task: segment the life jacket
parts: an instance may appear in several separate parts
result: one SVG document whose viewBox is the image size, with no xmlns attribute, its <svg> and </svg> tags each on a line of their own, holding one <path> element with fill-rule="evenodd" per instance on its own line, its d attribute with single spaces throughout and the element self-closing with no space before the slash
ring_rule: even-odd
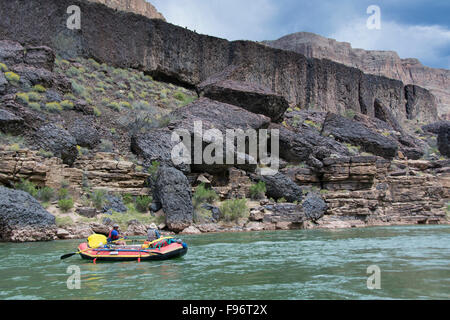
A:
<svg viewBox="0 0 450 320">
<path fill-rule="evenodd" d="M 120 239 L 120 237 L 118 236 L 114 236 L 113 238 L 112 234 L 112 230 L 113 231 L 115 230 L 114 229 L 110 230 L 108 237 L 108 242 L 114 241 Z"/>
</svg>

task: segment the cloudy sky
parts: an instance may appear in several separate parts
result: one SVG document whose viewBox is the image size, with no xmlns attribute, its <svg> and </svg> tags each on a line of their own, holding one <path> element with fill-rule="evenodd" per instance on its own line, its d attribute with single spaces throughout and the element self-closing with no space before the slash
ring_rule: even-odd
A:
<svg viewBox="0 0 450 320">
<path fill-rule="evenodd" d="M 341 41 L 350 42 L 354 48 L 361 48 L 369 50 L 396 50 L 402 58 L 414 57 L 420 59 L 426 66 L 450 69 L 450 0 L 300 0 L 149 0 L 166 18 L 170 22 L 206 34 L 232 40 L 253 40 L 257 41 L 278 39 L 284 35 L 300 31 L 312 32 Z M 371 5 L 378 5 L 381 10 L 381 30 L 369 30 L 366 23 L 369 17 L 366 9 Z"/>
</svg>

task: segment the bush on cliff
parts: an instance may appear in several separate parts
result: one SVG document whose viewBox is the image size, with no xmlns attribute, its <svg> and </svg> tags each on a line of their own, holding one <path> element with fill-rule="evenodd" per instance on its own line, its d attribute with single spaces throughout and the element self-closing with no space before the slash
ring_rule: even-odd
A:
<svg viewBox="0 0 450 320">
<path fill-rule="evenodd" d="M 218 196 L 214 190 L 206 188 L 204 183 L 202 183 L 196 190 L 193 196 L 193 204 L 195 208 L 197 208 L 202 204 L 206 202 L 211 203 L 217 200 Z"/>
<path fill-rule="evenodd" d="M 149 207 L 153 200 L 151 197 L 147 196 L 138 196 L 135 201 L 137 210 L 142 213 L 146 213 L 148 211 Z"/>
<path fill-rule="evenodd" d="M 32 196 L 36 198 L 38 191 L 35 184 L 30 181 L 26 180 L 25 180 L 21 178 L 19 183 L 17 183 L 15 184 L 15 188 L 16 190 L 20 190 L 26 192 Z"/>
<path fill-rule="evenodd" d="M 263 181 L 259 181 L 258 183 L 252 186 L 251 186 L 250 190 L 251 198 L 254 200 L 260 200 L 264 198 L 265 197 L 266 189 L 266 185 Z"/>
<path fill-rule="evenodd" d="M 66 198 L 58 201 L 58 205 L 63 212 L 67 212 L 71 210 L 74 206 L 74 202 L 72 198 Z"/>
<path fill-rule="evenodd" d="M 220 206 L 220 210 L 222 213 L 222 219 L 228 222 L 234 221 L 238 221 L 240 218 L 244 218 L 248 217 L 249 213 L 249 210 L 247 206 L 247 200 L 245 199 L 230 199 L 232 200 L 227 200 Z"/>
</svg>

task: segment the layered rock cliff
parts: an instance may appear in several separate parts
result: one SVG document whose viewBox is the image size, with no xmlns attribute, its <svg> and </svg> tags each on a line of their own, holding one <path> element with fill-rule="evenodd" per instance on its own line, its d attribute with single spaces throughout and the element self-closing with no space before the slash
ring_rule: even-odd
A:
<svg viewBox="0 0 450 320">
<path fill-rule="evenodd" d="M 148 2 L 144 0 L 89 0 L 89 1 L 101 3 L 115 9 L 124 11 L 136 13 L 147 17 L 153 19 L 160 19 L 165 21 L 164 16 L 159 12 L 156 9 L 153 5 Z"/>
<path fill-rule="evenodd" d="M 50 0 L 36 1 L 13 0 L 0 2 L 0 37 L 26 43 L 46 45 L 56 49 L 58 54 L 64 57 L 84 56 L 122 67 L 133 67 L 144 71 L 159 79 L 180 83 L 189 87 L 193 87 L 231 66 L 237 67 L 238 72 L 230 73 L 226 80 L 236 80 L 266 87 L 285 97 L 290 104 L 304 108 L 324 110 L 339 113 L 349 109 L 375 117 L 376 101 L 388 108 L 399 119 L 409 119 L 417 117 L 423 122 L 431 122 L 437 119 L 436 103 L 426 90 L 412 90 L 413 95 L 408 95 L 409 102 L 413 101 L 415 113 L 409 113 L 408 103 L 405 85 L 400 81 L 372 75 L 367 75 L 359 70 L 327 60 L 311 59 L 297 53 L 274 49 L 254 42 L 244 41 L 229 42 L 225 40 L 199 34 L 167 23 L 161 20 L 153 20 L 134 14 L 116 11 L 103 5 L 83 0 Z M 82 23 L 81 30 L 70 30 L 66 28 L 67 7 L 74 4 L 80 6 L 82 13 Z M 417 92 L 421 96 L 414 96 Z"/>
<path fill-rule="evenodd" d="M 265 44 L 271 47 L 300 53 L 310 58 L 327 59 L 353 67 L 357 68 L 366 73 L 377 75 L 399 80 L 406 84 L 413 84 L 427 89 L 436 97 L 439 113 L 441 116 L 450 120 L 450 70 L 430 68 L 423 65 L 415 58 L 401 59 L 395 51 L 371 51 L 353 48 L 350 43 L 340 42 L 311 33 L 305 32 L 300 32 L 294 34 L 288 35 L 274 41 L 264 41 Z"/>
</svg>

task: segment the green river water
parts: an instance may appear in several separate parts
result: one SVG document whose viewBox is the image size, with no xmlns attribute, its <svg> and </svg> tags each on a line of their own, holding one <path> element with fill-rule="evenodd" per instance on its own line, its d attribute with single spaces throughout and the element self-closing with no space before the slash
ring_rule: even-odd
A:
<svg viewBox="0 0 450 320">
<path fill-rule="evenodd" d="M 189 244 L 189 252 L 185 257 L 175 260 L 158 262 L 94 263 L 82 260 L 78 255 L 61 262 L 60 256 L 74 251 L 80 241 L 62 241 L 20 244 L 0 243 L 0 299 L 204 299 L 223 300 L 248 299 L 252 300 L 309 299 L 450 299 L 450 226 L 412 226 L 408 227 L 384 227 L 330 231 L 304 230 L 251 233 L 211 234 L 182 237 Z M 367 267 L 377 265 L 381 271 L 381 290 L 369 290 L 367 286 Z M 72 290 L 67 288 L 68 267 L 74 265 L 81 269 L 81 288 Z"/>
</svg>

